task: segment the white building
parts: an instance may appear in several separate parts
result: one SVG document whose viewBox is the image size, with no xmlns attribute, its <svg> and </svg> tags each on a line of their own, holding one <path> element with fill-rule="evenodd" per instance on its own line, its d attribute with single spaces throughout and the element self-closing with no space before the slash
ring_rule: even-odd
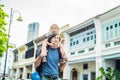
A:
<svg viewBox="0 0 120 80">
<path fill-rule="evenodd" d="M 120 6 L 118 6 L 104 13 L 89 19 L 65 31 L 64 36 L 65 34 L 65 49 L 68 55 L 69 59 L 68 64 L 64 72 L 64 78 L 68 79 L 69 80 L 96 80 L 96 78 L 100 75 L 99 70 L 100 67 L 104 67 L 106 69 L 111 67 L 112 68 L 116 68 L 114 69 L 120 70 Z"/>
</svg>

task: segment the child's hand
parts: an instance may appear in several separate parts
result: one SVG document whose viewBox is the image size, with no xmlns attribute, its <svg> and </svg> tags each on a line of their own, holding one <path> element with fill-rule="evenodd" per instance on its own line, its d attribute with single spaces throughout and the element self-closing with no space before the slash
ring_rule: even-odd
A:
<svg viewBox="0 0 120 80">
<path fill-rule="evenodd" d="M 47 42 L 47 46 L 48 45 L 53 48 L 59 48 L 60 43 L 51 43 Z"/>
<path fill-rule="evenodd" d="M 52 46 L 53 46 L 53 43 L 46 42 L 47 45 Z"/>
</svg>

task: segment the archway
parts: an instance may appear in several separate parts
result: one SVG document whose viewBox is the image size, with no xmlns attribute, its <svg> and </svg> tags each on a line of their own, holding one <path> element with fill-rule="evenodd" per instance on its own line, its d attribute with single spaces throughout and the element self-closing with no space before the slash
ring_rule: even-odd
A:
<svg viewBox="0 0 120 80">
<path fill-rule="evenodd" d="M 78 73 L 76 69 L 74 67 L 71 72 L 72 77 L 71 75 L 72 79 L 73 80 L 78 80 Z"/>
</svg>

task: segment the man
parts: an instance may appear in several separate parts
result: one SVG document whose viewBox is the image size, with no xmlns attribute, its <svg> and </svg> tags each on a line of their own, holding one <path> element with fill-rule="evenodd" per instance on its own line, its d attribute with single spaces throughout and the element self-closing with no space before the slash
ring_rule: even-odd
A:
<svg viewBox="0 0 120 80">
<path fill-rule="evenodd" d="M 40 72 L 39 73 L 41 77 L 41 80 L 58 80 L 58 63 L 59 63 L 61 58 L 65 58 L 64 59 L 67 63 L 67 58 L 65 53 L 63 52 L 65 51 L 58 51 L 58 47 L 59 48 L 63 49 L 60 43 L 60 38 L 58 34 L 52 34 L 48 39 L 48 43 L 53 44 L 51 45 L 44 44 L 44 47 L 43 45 L 41 53 L 37 58 L 36 60 L 38 64 L 39 62 L 40 64 L 41 59 L 45 56 L 47 57 L 48 61 L 44 63 L 44 62 L 41 63 Z M 60 69 L 63 70 L 65 68 L 66 64 L 66 63 L 61 62 L 60 65 Z M 37 64 L 36 64 L 36 66 L 40 66 Z"/>
</svg>

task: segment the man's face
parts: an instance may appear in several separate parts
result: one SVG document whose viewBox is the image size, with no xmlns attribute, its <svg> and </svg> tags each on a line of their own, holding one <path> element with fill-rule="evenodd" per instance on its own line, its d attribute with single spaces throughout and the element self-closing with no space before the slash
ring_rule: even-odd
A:
<svg viewBox="0 0 120 80">
<path fill-rule="evenodd" d="M 51 39 L 51 43 L 56 44 L 58 44 L 60 41 L 59 37 L 60 39 L 59 35 L 57 35 Z"/>
</svg>

